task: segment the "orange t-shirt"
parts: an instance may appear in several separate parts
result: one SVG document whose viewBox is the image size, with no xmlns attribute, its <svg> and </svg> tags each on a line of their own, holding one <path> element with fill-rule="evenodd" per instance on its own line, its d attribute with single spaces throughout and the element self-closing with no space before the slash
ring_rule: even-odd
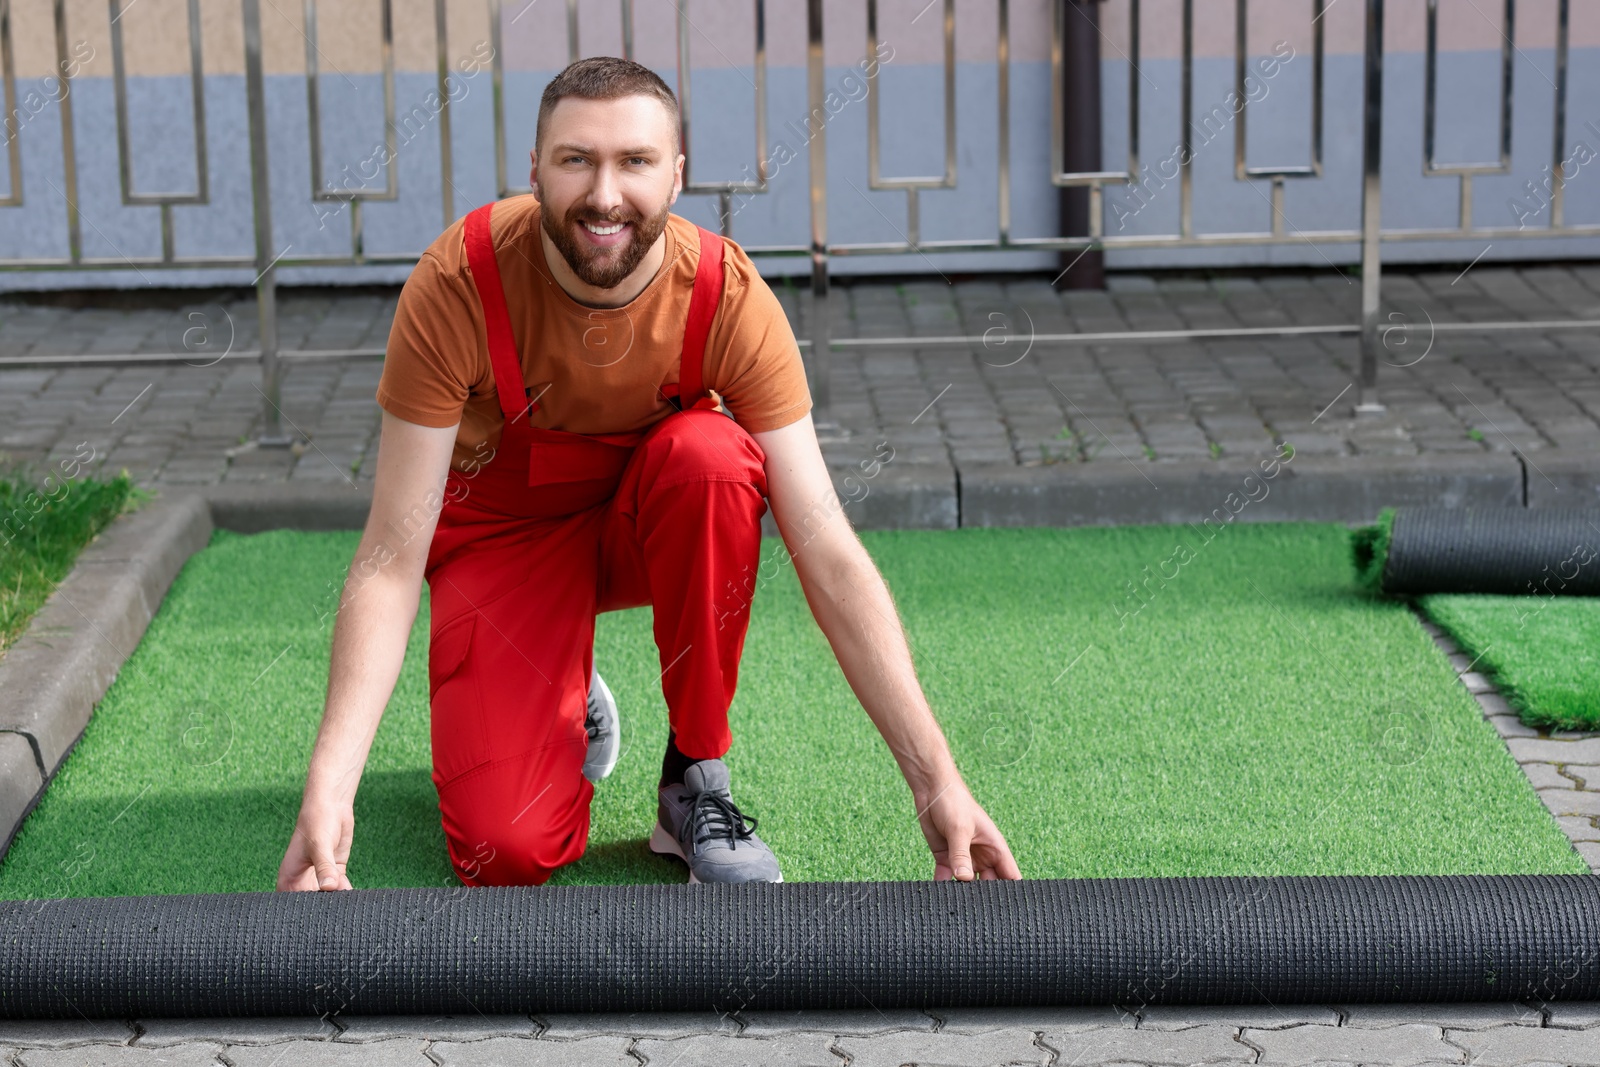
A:
<svg viewBox="0 0 1600 1067">
<path fill-rule="evenodd" d="M 663 266 L 640 294 L 620 309 L 590 308 L 572 299 L 550 275 L 540 238 L 539 205 L 534 195 L 522 195 L 496 203 L 490 229 L 525 383 L 539 403 L 531 425 L 580 433 L 623 432 L 648 427 L 676 410 L 662 397 L 662 386 L 676 383 L 692 286 L 700 255 L 696 225 L 675 214 L 668 215 Z M 400 294 L 375 399 L 382 408 L 407 421 L 437 428 L 460 424 L 451 466 L 467 471 L 498 443 L 503 420 L 488 352 L 483 314 L 464 249 L 464 221 L 458 219 L 425 250 Z M 740 245 L 724 237 L 724 292 L 707 341 L 702 382 L 740 426 L 753 433 L 783 427 L 805 416 L 812 407 L 804 367 L 791 327 L 775 296 Z"/>
</svg>

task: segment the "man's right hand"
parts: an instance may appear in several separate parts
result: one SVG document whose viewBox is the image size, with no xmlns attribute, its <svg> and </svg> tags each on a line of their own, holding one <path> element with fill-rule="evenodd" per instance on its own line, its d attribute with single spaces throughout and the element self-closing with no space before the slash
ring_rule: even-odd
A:
<svg viewBox="0 0 1600 1067">
<path fill-rule="evenodd" d="M 338 890 L 353 888 L 345 873 L 353 835 L 353 808 L 347 804 L 303 804 L 277 877 L 276 890 L 281 891 Z"/>
</svg>

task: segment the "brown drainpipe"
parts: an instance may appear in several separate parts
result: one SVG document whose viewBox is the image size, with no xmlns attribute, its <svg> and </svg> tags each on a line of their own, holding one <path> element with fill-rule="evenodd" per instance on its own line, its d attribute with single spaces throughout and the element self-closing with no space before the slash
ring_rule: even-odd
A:
<svg viewBox="0 0 1600 1067">
<path fill-rule="evenodd" d="M 1063 125 L 1064 169 L 1068 172 L 1089 172 L 1101 170 L 1100 35 L 1098 13 L 1100 0 L 1057 0 L 1065 5 L 1063 43 L 1064 88 Z M 1064 272 L 1054 282 L 1056 289 L 1105 289 L 1103 251 L 1063 250 L 1057 270 Z M 1089 188 L 1080 186 L 1059 189 L 1061 236 L 1086 236 L 1089 232 Z"/>
</svg>

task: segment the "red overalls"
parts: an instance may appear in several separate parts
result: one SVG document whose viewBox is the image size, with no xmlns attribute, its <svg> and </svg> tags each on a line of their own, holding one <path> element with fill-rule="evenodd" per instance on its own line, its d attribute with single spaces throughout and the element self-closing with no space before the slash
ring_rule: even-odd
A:
<svg viewBox="0 0 1600 1067">
<path fill-rule="evenodd" d="M 766 491 L 763 450 L 702 392 L 704 348 L 723 282 L 721 238 L 700 227 L 700 256 L 679 364 L 679 410 L 641 431 L 588 435 L 531 426 L 532 411 L 490 237 L 490 203 L 467 215 L 463 240 L 484 313 L 490 358 L 505 426 L 491 461 L 469 476 L 452 468 L 425 570 L 431 601 L 429 669 L 433 774 L 449 851 L 459 877 L 468 885 L 538 884 L 585 852 L 593 787 L 580 773 L 587 749 L 586 702 L 597 612 L 650 604 L 662 671 L 661 683 L 678 748 L 692 759 L 722 756 L 731 744 L 727 719 L 748 622 L 748 598 L 718 604 L 717 593 L 757 568 Z"/>
</svg>

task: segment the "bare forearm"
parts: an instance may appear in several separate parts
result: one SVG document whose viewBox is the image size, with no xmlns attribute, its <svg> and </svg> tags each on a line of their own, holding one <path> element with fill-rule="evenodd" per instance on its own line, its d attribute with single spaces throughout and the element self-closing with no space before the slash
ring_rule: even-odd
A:
<svg viewBox="0 0 1600 1067">
<path fill-rule="evenodd" d="M 928 794 L 959 778 L 945 738 L 918 683 L 904 631 L 884 580 L 863 548 L 835 564 L 808 568 L 796 561 L 805 595 L 854 693 L 884 738 L 918 800 L 926 804 Z"/>
<path fill-rule="evenodd" d="M 353 800 L 367 755 L 403 662 L 409 633 L 417 611 L 420 588 L 399 575 L 380 572 L 367 580 L 353 575 L 348 579 L 334 628 L 326 706 L 307 775 L 306 798 L 348 805 Z"/>
</svg>

